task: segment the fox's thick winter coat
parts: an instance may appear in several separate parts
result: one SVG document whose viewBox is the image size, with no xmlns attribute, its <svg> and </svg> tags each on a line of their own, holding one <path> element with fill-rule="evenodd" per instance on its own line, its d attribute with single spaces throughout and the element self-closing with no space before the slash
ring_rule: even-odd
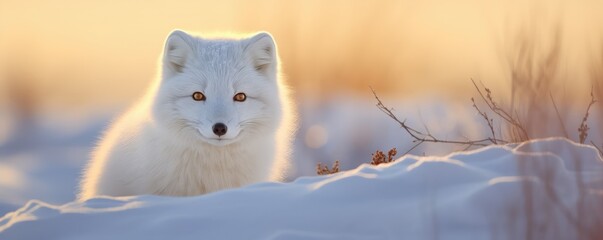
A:
<svg viewBox="0 0 603 240">
<path fill-rule="evenodd" d="M 282 177 L 287 164 L 292 133 L 295 125 L 287 90 L 280 77 L 276 44 L 269 33 L 260 33 L 244 38 L 200 38 L 176 29 L 169 35 L 166 41 L 162 58 L 160 75 L 142 99 L 114 122 L 100 141 L 84 171 L 80 187 L 79 199 L 83 200 L 100 195 L 119 196 L 148 194 L 185 196 L 202 194 L 228 188 L 234 188 L 261 181 L 278 180 Z"/>
</svg>

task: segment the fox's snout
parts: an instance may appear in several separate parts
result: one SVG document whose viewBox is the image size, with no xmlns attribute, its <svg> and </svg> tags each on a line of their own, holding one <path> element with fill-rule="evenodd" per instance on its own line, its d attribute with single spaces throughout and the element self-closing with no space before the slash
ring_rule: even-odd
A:
<svg viewBox="0 0 603 240">
<path fill-rule="evenodd" d="M 226 134 L 227 130 L 227 126 L 223 123 L 219 122 L 219 123 L 214 124 L 212 128 L 214 134 L 220 137 L 221 136 L 225 134 Z"/>
</svg>

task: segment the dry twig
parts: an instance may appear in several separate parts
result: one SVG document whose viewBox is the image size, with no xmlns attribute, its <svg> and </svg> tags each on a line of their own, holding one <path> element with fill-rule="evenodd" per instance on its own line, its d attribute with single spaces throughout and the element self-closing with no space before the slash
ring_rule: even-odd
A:
<svg viewBox="0 0 603 240">
<path fill-rule="evenodd" d="M 591 101 L 588 106 L 586 112 L 578 129 L 579 135 L 579 139 L 582 144 L 586 141 L 586 139 L 588 136 L 588 132 L 590 128 L 588 126 L 587 122 L 589 115 L 590 108 L 596 103 L 594 96 L 592 86 L 591 88 Z"/>
<path fill-rule="evenodd" d="M 552 95 L 550 91 L 549 90 L 549 95 L 552 103 L 556 112 L 556 113 L 558 120 L 559 121 L 563 131 L 565 138 L 568 138 L 569 140 L 569 135 L 566 128 L 559 111 L 557 106 Z"/>
<path fill-rule="evenodd" d="M 589 142 L 593 145 L 591 146 L 593 146 L 597 149 L 601 157 L 603 157 L 603 149 L 599 147 L 592 141 Z"/>
<path fill-rule="evenodd" d="M 475 140 L 455 140 L 441 139 L 433 135 L 425 125 L 425 132 L 420 131 L 406 124 L 406 121 L 401 120 L 393 113 L 391 109 L 385 106 L 372 87 L 371 90 L 377 102 L 376 106 L 383 112 L 399 124 L 414 140 L 412 141 L 416 143 L 409 151 L 408 150 L 405 154 L 411 150 L 426 142 L 437 143 L 456 144 L 463 145 L 468 147 L 477 146 L 485 146 L 493 144 L 506 143 L 508 142 L 502 139 L 498 139 L 491 137 Z"/>
<path fill-rule="evenodd" d="M 489 88 L 484 87 L 485 95 L 477 85 L 473 79 L 471 79 L 472 83 L 482 99 L 487 105 L 491 111 L 497 115 L 502 119 L 509 124 L 514 127 L 514 131 L 517 137 L 516 137 L 515 141 L 525 141 L 530 139 L 525 129 L 521 123 L 518 118 L 514 117 L 506 111 L 499 106 L 493 99 L 491 91 Z M 507 142 L 515 142 L 513 141 L 504 141 Z M 518 116 L 516 112 L 514 116 Z"/>
<path fill-rule="evenodd" d="M 491 136 L 486 138 L 474 140 L 469 139 L 459 140 L 442 139 L 435 136 L 430 132 L 428 127 L 423 123 L 425 131 L 420 131 L 408 125 L 405 120 L 401 120 L 394 114 L 390 108 L 386 107 L 372 88 L 370 88 L 377 102 L 376 106 L 383 112 L 399 124 L 413 139 L 415 145 L 402 155 L 405 155 L 422 144 L 426 142 L 436 143 L 455 144 L 466 146 L 465 150 L 475 146 L 485 146 L 493 144 L 504 144 L 512 142 L 516 142 L 529 140 L 529 136 L 521 122 L 517 116 L 517 112 L 514 116 L 500 107 L 493 99 L 491 90 L 488 88 L 481 89 L 472 78 L 471 80 L 474 86 L 483 101 L 491 111 L 512 127 L 512 131 L 513 135 L 511 141 L 497 137 L 494 124 L 494 119 L 488 115 L 488 112 L 481 110 L 478 106 L 474 98 L 471 98 L 474 108 L 486 122 L 490 130 Z"/>
</svg>

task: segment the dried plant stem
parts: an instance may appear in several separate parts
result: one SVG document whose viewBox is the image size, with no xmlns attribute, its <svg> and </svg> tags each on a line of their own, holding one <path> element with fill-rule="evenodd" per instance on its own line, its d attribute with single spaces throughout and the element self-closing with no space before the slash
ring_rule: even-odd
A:
<svg viewBox="0 0 603 240">
<path fill-rule="evenodd" d="M 497 103 L 493 100 L 490 89 L 484 87 L 484 91 L 486 92 L 486 96 L 481 90 L 473 79 L 471 79 L 472 83 L 482 99 L 487 105 L 492 112 L 493 112 L 505 121 L 513 126 L 517 137 L 516 141 L 525 141 L 530 139 L 525 129 L 519 120 L 519 119 L 514 117 L 506 111 L 499 107 Z M 517 112 L 515 115 L 517 116 Z"/>
<path fill-rule="evenodd" d="M 569 140 L 569 135 L 564 123 L 561 116 L 557 106 L 551 93 L 550 91 L 549 94 L 552 103 L 556 112 L 556 114 L 562 128 L 565 138 L 568 138 Z"/>
<path fill-rule="evenodd" d="M 494 140 L 494 144 L 498 144 L 496 140 L 496 135 L 494 129 L 493 123 L 493 119 L 488 117 L 487 112 L 483 111 L 480 110 L 476 104 L 474 98 L 471 98 L 471 100 L 473 104 L 473 106 L 476 110 L 484 119 L 488 125 L 489 128 L 492 135 L 492 139 Z"/>
<path fill-rule="evenodd" d="M 589 116 L 589 112 L 592 106 L 597 102 L 594 97 L 593 89 L 591 86 L 591 101 L 588 106 L 586 110 L 586 112 L 578 129 L 579 135 L 579 139 L 582 144 L 585 142 L 588 135 L 589 128 L 587 122 Z"/>
<path fill-rule="evenodd" d="M 593 145 L 591 146 L 593 146 L 597 149 L 601 157 L 603 157 L 603 149 L 599 147 L 592 141 L 589 142 Z"/>
</svg>

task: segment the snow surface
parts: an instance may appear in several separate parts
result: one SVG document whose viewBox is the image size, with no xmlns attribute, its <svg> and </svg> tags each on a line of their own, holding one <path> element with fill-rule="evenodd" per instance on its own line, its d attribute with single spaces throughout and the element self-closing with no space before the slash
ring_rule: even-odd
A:
<svg viewBox="0 0 603 240">
<path fill-rule="evenodd" d="M 355 169 L 328 176 L 303 177 L 289 183 L 263 183 L 196 197 L 172 197 L 144 196 L 92 199 L 88 201 L 54 205 L 35 200 L 0 219 L 0 239 L 273 239 L 553 239 L 577 239 L 602 224 L 603 162 L 594 148 L 558 138 L 531 141 L 514 146 L 491 146 L 472 151 L 455 153 L 442 157 L 428 157 L 406 156 L 393 163 L 378 166 L 362 165 Z"/>
</svg>

